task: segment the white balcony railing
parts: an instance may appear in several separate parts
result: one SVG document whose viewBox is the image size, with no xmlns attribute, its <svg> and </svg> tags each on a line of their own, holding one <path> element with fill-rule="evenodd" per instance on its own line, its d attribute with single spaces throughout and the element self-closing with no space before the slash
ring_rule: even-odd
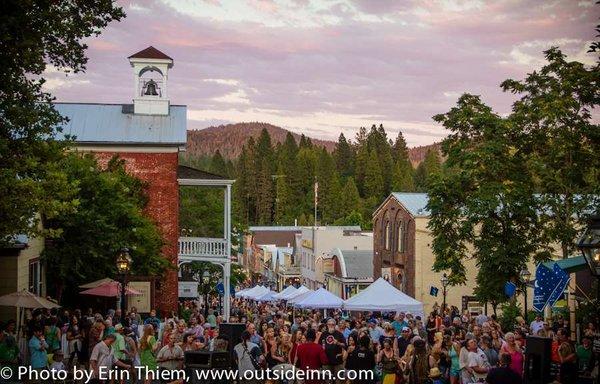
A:
<svg viewBox="0 0 600 384">
<path fill-rule="evenodd" d="M 227 239 L 192 237 L 179 237 L 179 257 L 193 258 L 194 257 L 203 258 L 210 257 L 219 258 L 228 257 L 229 251 L 227 248 Z"/>
</svg>

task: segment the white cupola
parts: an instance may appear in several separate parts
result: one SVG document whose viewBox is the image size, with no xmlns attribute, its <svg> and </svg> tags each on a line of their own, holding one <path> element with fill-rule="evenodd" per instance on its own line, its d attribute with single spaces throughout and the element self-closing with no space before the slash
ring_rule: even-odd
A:
<svg viewBox="0 0 600 384">
<path fill-rule="evenodd" d="M 152 46 L 147 48 L 132 55 L 128 59 L 134 71 L 134 95 L 133 99 L 134 109 L 134 114 L 159 115 L 169 115 L 169 100 L 167 88 L 168 76 L 168 71 L 173 65 L 173 59 Z"/>
</svg>

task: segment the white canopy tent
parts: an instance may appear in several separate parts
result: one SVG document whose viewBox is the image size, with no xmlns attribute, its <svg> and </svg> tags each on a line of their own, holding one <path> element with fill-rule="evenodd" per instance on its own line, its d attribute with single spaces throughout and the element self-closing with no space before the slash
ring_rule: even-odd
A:
<svg viewBox="0 0 600 384">
<path fill-rule="evenodd" d="M 284 298 L 285 296 L 294 292 L 297 290 L 294 286 L 290 285 L 287 287 L 282 291 L 274 295 L 274 299 L 279 300 Z"/>
<path fill-rule="evenodd" d="M 297 303 L 301 301 L 310 295 L 314 293 L 314 291 L 310 290 L 295 296 L 287 300 L 287 305 L 290 305 L 295 306 L 296 304 Z"/>
<path fill-rule="evenodd" d="M 354 296 L 344 302 L 343 309 L 353 311 L 380 311 L 385 312 L 400 311 L 423 316 L 423 304 L 415 299 L 398 290 L 383 278 L 379 278 L 368 287 Z"/>
<path fill-rule="evenodd" d="M 315 291 L 310 293 L 301 300 L 295 302 L 294 306 L 299 308 L 320 309 L 337 309 L 341 308 L 343 304 L 343 300 L 339 297 L 330 292 L 323 288 L 319 288 L 319 289 Z"/>
<path fill-rule="evenodd" d="M 276 292 L 270 290 L 264 294 L 260 296 L 256 297 L 256 301 L 261 302 L 265 302 L 277 300 L 273 298 L 276 293 Z"/>
<path fill-rule="evenodd" d="M 302 286 L 300 287 L 294 291 L 282 297 L 283 300 L 289 300 L 293 299 L 298 296 L 308 292 L 312 292 L 313 291 L 304 286 Z"/>
<path fill-rule="evenodd" d="M 259 288 L 255 291 L 246 295 L 247 298 L 250 299 L 255 300 L 260 297 L 272 291 L 268 288 L 263 286 L 259 286 Z"/>
<path fill-rule="evenodd" d="M 251 288 L 246 288 L 244 289 L 243 289 L 235 293 L 235 296 L 238 297 L 243 297 L 243 294 Z"/>
<path fill-rule="evenodd" d="M 267 290 L 268 289 L 262 286 L 258 285 L 252 288 L 251 288 L 240 294 L 241 297 L 248 298 L 254 298 L 255 295 L 260 295 L 266 293 Z"/>
</svg>

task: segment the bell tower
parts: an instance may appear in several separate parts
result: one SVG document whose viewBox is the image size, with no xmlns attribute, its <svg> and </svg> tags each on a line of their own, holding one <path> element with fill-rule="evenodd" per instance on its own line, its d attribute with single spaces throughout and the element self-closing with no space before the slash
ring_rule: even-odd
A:
<svg viewBox="0 0 600 384">
<path fill-rule="evenodd" d="M 130 63 L 134 71 L 134 94 L 133 98 L 134 110 L 134 114 L 159 115 L 169 115 L 169 101 L 167 84 L 168 82 L 168 71 L 173 65 L 173 59 L 150 45 L 149 47 L 128 57 Z"/>
</svg>

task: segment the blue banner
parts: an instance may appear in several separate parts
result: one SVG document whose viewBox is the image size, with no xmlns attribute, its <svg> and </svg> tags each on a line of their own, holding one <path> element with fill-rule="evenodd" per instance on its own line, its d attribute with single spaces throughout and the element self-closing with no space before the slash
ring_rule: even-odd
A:
<svg viewBox="0 0 600 384">
<path fill-rule="evenodd" d="M 553 268 L 554 275 L 558 278 L 558 282 L 555 288 L 548 298 L 547 305 L 553 307 L 557 300 L 561 298 L 570 280 L 570 275 L 560 268 L 556 262 Z"/>
</svg>

